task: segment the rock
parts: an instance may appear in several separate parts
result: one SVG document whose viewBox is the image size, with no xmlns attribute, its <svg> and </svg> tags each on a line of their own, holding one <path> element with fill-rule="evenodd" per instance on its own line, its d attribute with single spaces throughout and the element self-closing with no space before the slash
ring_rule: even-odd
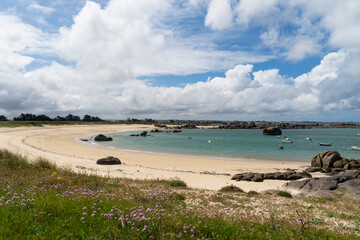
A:
<svg viewBox="0 0 360 240">
<path fill-rule="evenodd" d="M 297 180 L 303 178 L 303 175 L 300 173 L 296 173 L 288 175 L 286 179 L 289 180 Z"/>
<path fill-rule="evenodd" d="M 128 136 L 135 137 L 139 137 L 139 134 L 132 134 Z"/>
<path fill-rule="evenodd" d="M 158 129 L 154 129 L 149 132 L 153 133 L 157 133 L 164 132 Z"/>
<path fill-rule="evenodd" d="M 96 163 L 100 165 L 116 165 L 121 164 L 121 161 L 117 158 L 110 156 L 105 158 L 99 159 L 98 159 Z"/>
<path fill-rule="evenodd" d="M 353 169 L 359 169 L 360 168 L 360 164 L 352 164 L 351 167 Z"/>
<path fill-rule="evenodd" d="M 281 135 L 282 133 L 281 129 L 277 127 L 269 127 L 264 129 L 263 130 L 263 135 Z"/>
<path fill-rule="evenodd" d="M 285 184 L 284 187 L 291 188 L 299 190 L 305 186 L 310 180 L 308 179 L 306 180 L 296 181 L 292 181 Z"/>
<path fill-rule="evenodd" d="M 333 174 L 331 175 L 337 174 L 345 170 L 342 168 L 334 168 L 332 169 L 330 174 Z"/>
<path fill-rule="evenodd" d="M 179 133 L 183 131 L 180 130 L 173 130 L 173 133 Z"/>
<path fill-rule="evenodd" d="M 347 164 L 342 168 L 345 170 L 350 170 L 351 169 L 351 165 L 353 164 L 349 163 Z"/>
<path fill-rule="evenodd" d="M 278 145 L 277 148 L 279 149 L 283 149 L 285 148 L 281 145 Z"/>
<path fill-rule="evenodd" d="M 284 175 L 284 174 L 280 172 L 276 172 L 274 175 L 274 179 L 279 180 L 285 180 L 286 179 L 286 175 Z"/>
<path fill-rule="evenodd" d="M 146 137 L 147 135 L 147 131 L 144 131 L 140 133 L 139 136 Z"/>
<path fill-rule="evenodd" d="M 90 141 L 88 139 L 84 138 L 80 138 L 80 141 Z"/>
<path fill-rule="evenodd" d="M 311 179 L 306 185 L 302 187 L 302 190 L 310 191 L 329 190 L 333 190 L 337 188 L 338 188 L 338 182 L 335 180 L 330 180 L 326 178 L 320 179 L 318 179 L 314 178 L 316 179 Z"/>
<path fill-rule="evenodd" d="M 235 180 L 238 181 L 242 180 L 242 179 L 244 176 L 244 174 L 235 174 L 231 179 L 231 180 Z"/>
<path fill-rule="evenodd" d="M 360 191 L 360 179 L 352 179 L 354 180 L 350 180 L 345 182 L 338 185 L 339 187 L 347 189 L 352 190 Z"/>
<path fill-rule="evenodd" d="M 254 176 L 255 174 L 251 172 L 247 173 L 246 173 L 242 179 L 242 180 L 247 181 L 251 181 L 251 180 Z"/>
<path fill-rule="evenodd" d="M 263 174 L 256 173 L 255 175 L 254 173 L 254 175 L 251 180 L 251 181 L 258 182 L 263 182 L 264 178 L 263 180 Z"/>
<path fill-rule="evenodd" d="M 324 169 L 329 169 L 333 167 L 333 163 L 338 160 L 341 160 L 340 154 L 336 151 L 329 151 L 325 154 L 324 154 L 322 158 L 323 166 Z"/>
<path fill-rule="evenodd" d="M 311 173 L 312 172 L 318 172 L 322 171 L 322 168 L 320 167 L 308 167 L 310 168 L 306 168 L 305 171 L 306 172 L 310 173 L 309 172 Z"/>
<path fill-rule="evenodd" d="M 311 167 L 318 168 L 322 169 L 322 160 L 319 155 L 320 154 L 316 155 L 312 158 L 311 163 Z"/>
<path fill-rule="evenodd" d="M 349 163 L 350 163 L 349 159 L 343 157 L 342 159 L 343 165 L 345 165 Z"/>
<path fill-rule="evenodd" d="M 334 168 L 343 168 L 344 166 L 344 164 L 342 160 L 338 160 L 334 162 L 333 165 Z"/>
<path fill-rule="evenodd" d="M 325 151 L 325 152 L 318 154 L 314 156 L 311 162 L 311 166 L 314 167 L 321 167 L 326 170 L 328 170 L 332 168 L 333 167 L 333 163 L 337 161 L 338 160 L 342 160 L 341 156 L 340 155 L 337 151 Z"/>
<path fill-rule="evenodd" d="M 265 179 L 275 179 L 275 173 L 265 173 L 263 177 Z"/>
<path fill-rule="evenodd" d="M 94 139 L 96 141 L 111 141 L 114 140 L 110 137 L 106 137 L 105 135 L 101 134 L 97 135 Z"/>
<path fill-rule="evenodd" d="M 346 177 L 351 180 L 351 179 L 355 179 L 359 177 L 360 173 L 360 170 L 348 170 L 342 173 L 339 173 L 339 175 L 343 176 L 341 177 Z"/>
</svg>

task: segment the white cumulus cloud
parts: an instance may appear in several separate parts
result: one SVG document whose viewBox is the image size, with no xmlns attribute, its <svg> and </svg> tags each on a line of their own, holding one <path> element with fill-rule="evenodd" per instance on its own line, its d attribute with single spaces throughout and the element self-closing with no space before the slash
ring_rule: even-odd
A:
<svg viewBox="0 0 360 240">
<path fill-rule="evenodd" d="M 233 16 L 231 6 L 230 0 L 211 0 L 211 1 L 208 8 L 207 14 L 205 18 L 205 26 L 211 27 L 212 29 L 217 30 L 222 30 L 231 27 L 232 23 Z"/>
<path fill-rule="evenodd" d="M 25 8 L 29 11 L 39 12 L 45 14 L 50 14 L 54 12 L 56 10 L 53 8 L 44 6 L 34 3 L 29 5 Z"/>
</svg>

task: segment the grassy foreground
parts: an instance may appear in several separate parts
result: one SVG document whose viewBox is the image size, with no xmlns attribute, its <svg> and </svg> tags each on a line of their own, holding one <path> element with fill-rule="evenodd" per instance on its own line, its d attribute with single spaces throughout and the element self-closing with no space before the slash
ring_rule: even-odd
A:
<svg viewBox="0 0 360 240">
<path fill-rule="evenodd" d="M 155 180 L 151 181 L 105 178 L 72 172 L 66 169 L 60 169 L 46 159 L 38 159 L 31 163 L 24 157 L 13 154 L 5 150 L 0 150 L 0 239 L 360 239 L 360 201 L 347 199 L 339 195 L 326 194 L 318 197 L 299 197 L 293 198 L 288 194 L 272 195 L 268 194 L 246 193 L 231 187 L 218 192 L 190 189 L 180 180 L 167 181 Z"/>
</svg>

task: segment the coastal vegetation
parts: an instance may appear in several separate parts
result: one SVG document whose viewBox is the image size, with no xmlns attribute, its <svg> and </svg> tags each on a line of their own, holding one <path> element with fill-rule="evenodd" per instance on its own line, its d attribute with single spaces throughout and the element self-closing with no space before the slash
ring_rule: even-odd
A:
<svg viewBox="0 0 360 240">
<path fill-rule="evenodd" d="M 233 187 L 224 188 L 220 191 L 212 191 L 187 188 L 185 183 L 177 179 L 168 181 L 162 180 L 135 180 L 123 178 L 100 177 L 83 172 L 75 173 L 68 169 L 60 168 L 50 161 L 42 158 L 30 161 L 24 156 L 17 155 L 5 150 L 0 150 L 0 217 L 2 221 L 0 228 L 0 239 L 360 239 L 360 201 L 344 197 L 341 193 L 328 193 L 317 196 L 308 196 L 282 197 L 289 194 L 247 193 Z"/>
<path fill-rule="evenodd" d="M 226 121 L 204 120 L 175 120 L 171 119 L 167 120 L 157 120 L 150 118 L 140 119 L 132 118 L 128 118 L 124 120 L 104 120 L 97 116 L 92 116 L 87 114 L 82 117 L 71 114 L 66 115 L 65 117 L 59 116 L 52 118 L 44 114 L 38 115 L 30 113 L 21 113 L 19 116 L 15 117 L 11 120 L 4 115 L 0 115 L 0 127 L 4 126 L 8 127 L 25 126 L 61 125 L 90 124 L 105 124 L 151 124 L 159 128 L 192 129 L 204 126 L 209 126 L 213 128 L 226 129 L 265 129 L 275 127 L 281 129 L 301 129 L 324 128 L 360 128 L 360 124 L 353 122 L 311 122 L 307 121 L 297 122 L 279 122 L 257 121 Z"/>
</svg>

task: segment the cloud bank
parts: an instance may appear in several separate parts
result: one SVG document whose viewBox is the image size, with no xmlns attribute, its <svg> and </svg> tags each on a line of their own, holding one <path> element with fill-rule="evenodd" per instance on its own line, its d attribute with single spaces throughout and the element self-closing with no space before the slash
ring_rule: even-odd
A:
<svg viewBox="0 0 360 240">
<path fill-rule="evenodd" d="M 297 0 L 291 1 L 273 0 L 264 2 L 260 1 L 190 1 L 185 7 L 176 5 L 176 1 L 156 0 L 152 1 L 140 0 L 112 0 L 103 8 L 93 1 L 87 1 L 81 11 L 74 17 L 72 25 L 59 28 L 56 34 L 50 34 L 22 21 L 19 17 L 0 12 L 0 21 L 5 30 L 0 32 L 0 114 L 14 116 L 24 112 L 47 114 L 52 116 L 69 113 L 98 115 L 105 118 L 148 117 L 156 118 L 207 119 L 312 119 L 331 120 L 326 117 L 331 115 L 332 119 L 346 120 L 347 116 L 337 116 L 336 112 L 350 111 L 352 120 L 360 113 L 360 42 L 359 5 L 356 1 L 335 1 L 325 9 L 320 3 Z M 310 56 L 322 54 L 326 48 L 334 49 L 324 55 L 320 63 L 308 72 L 294 78 L 281 75 L 279 69 L 254 70 L 254 64 L 271 60 L 274 56 L 291 61 L 299 61 Z M 229 33 L 235 28 L 245 32 L 255 26 L 262 29 L 257 37 L 262 44 L 254 46 L 253 50 L 232 50 L 219 48 L 214 41 L 205 36 L 216 36 L 216 32 Z M 202 22 L 211 32 L 190 36 L 180 35 L 172 24 L 164 24 L 175 14 L 180 22 L 190 8 L 195 12 L 203 8 L 205 12 Z M 140 80 L 142 76 L 183 75 L 212 72 L 225 71 L 225 77 L 214 77 L 186 84 L 182 87 L 159 87 L 145 80 Z M 48 14 L 53 12 L 52 8 L 32 6 L 29 10 L 38 11 Z M 256 49 L 262 46 L 269 48 L 273 53 L 265 55 Z M 285 24 L 291 25 L 292 34 L 286 32 Z M 40 62 L 44 63 L 39 67 L 30 67 Z"/>
</svg>

